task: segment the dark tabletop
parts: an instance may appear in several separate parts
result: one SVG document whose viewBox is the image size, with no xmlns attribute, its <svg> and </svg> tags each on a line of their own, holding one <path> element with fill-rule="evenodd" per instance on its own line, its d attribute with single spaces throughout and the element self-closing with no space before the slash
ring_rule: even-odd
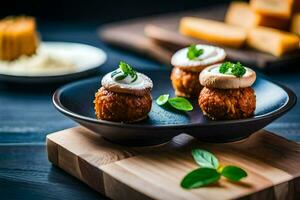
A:
<svg viewBox="0 0 300 200">
<path fill-rule="evenodd" d="M 44 85 L 15 85 L 0 83 L 0 199 L 86 199 L 103 199 L 104 197 L 90 189 L 82 183 L 48 162 L 45 149 L 45 136 L 50 133 L 77 125 L 63 116 L 54 109 L 51 100 L 52 94 L 59 85 L 48 86 Z M 120 60 L 124 60 L 141 70 L 141 69 L 166 70 L 166 66 L 161 65 L 146 58 L 121 50 L 106 45 L 98 39 L 95 27 L 86 25 L 84 26 L 66 26 L 48 25 L 50 26 L 40 28 L 44 41 L 61 41 L 80 42 L 96 46 L 105 50 L 108 54 L 108 60 L 105 65 L 101 67 L 99 73 L 103 73 L 108 71 L 117 65 Z M 287 114 L 269 125 L 266 129 L 284 137 L 296 141 L 300 141 L 300 106 L 298 102 L 296 107 Z M 296 94 L 300 94 L 300 73 L 295 72 L 293 73 L 277 73 L 269 76 L 274 80 L 284 84 L 293 90 Z"/>
</svg>

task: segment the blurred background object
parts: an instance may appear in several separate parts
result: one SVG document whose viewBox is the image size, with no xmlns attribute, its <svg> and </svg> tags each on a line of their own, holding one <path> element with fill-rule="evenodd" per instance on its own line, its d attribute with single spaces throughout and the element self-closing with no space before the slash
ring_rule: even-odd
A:
<svg viewBox="0 0 300 200">
<path fill-rule="evenodd" d="M 191 10 L 134 19 L 121 22 L 112 23 L 102 26 L 99 32 L 100 37 L 105 42 L 149 56 L 153 59 L 168 65 L 172 54 L 179 49 L 196 43 L 209 44 L 220 46 L 226 50 L 228 60 L 239 61 L 249 66 L 257 67 L 266 71 L 284 71 L 298 68 L 300 61 L 299 37 L 297 31 L 300 25 L 297 15 L 297 11 L 298 6 L 294 0 L 252 0 L 248 1 L 233 1 L 228 4 L 219 5 L 215 4 L 204 9 L 200 8 L 195 8 Z"/>
<path fill-rule="evenodd" d="M 53 32 L 64 35 L 68 40 L 77 35 L 79 31 L 94 32 L 98 26 L 102 26 L 100 37 L 104 42 L 145 54 L 169 66 L 169 59 L 174 50 L 168 51 L 167 46 L 177 45 L 175 50 L 193 43 L 208 43 L 223 46 L 227 52 L 229 60 L 239 60 L 243 63 L 265 69 L 269 66 L 277 66 L 283 63 L 293 67 L 300 63 L 299 51 L 295 52 L 299 47 L 300 18 L 297 13 L 300 9 L 298 0 L 261 0 L 239 1 L 220 0 L 206 1 L 197 1 L 193 0 L 184 2 L 179 0 L 158 2 L 146 1 L 142 3 L 136 0 L 122 1 L 118 0 L 113 2 L 92 0 L 84 1 L 43 1 L 29 0 L 25 1 L 5 1 L 0 9 L 0 17 L 23 14 L 36 17 L 42 40 L 52 40 Z M 144 34 L 143 26 L 151 25 L 152 21 L 157 22 L 153 24 L 160 28 L 173 33 L 166 33 L 164 38 L 158 38 L 162 35 L 159 31 L 156 37 L 146 29 Z M 128 21 L 128 24 L 118 22 L 133 18 L 137 21 Z M 117 22 L 116 24 L 103 28 L 103 24 Z M 264 45 L 267 37 L 270 45 Z M 183 17 L 196 17 L 199 19 L 188 18 L 183 19 Z M 164 15 L 155 18 L 159 13 Z M 212 21 L 207 19 L 219 20 L 219 22 Z M 264 26 L 269 28 L 261 28 L 257 26 Z M 172 12 L 172 16 L 165 15 Z M 147 16 L 152 17 L 144 21 Z M 62 29 L 63 34 L 57 32 Z M 160 46 L 156 43 L 165 43 Z M 50 39 L 47 34 L 51 35 Z"/>
<path fill-rule="evenodd" d="M 47 21 L 70 22 L 78 23 L 79 22 L 100 23 L 125 19 L 148 15 L 170 12 L 183 11 L 181 10 L 193 9 L 211 5 L 231 2 L 228 0 L 212 0 L 208 1 L 202 0 L 190 0 L 186 1 L 178 0 L 156 1 L 144 0 L 146 1 L 134 0 L 116 0 L 112 1 L 106 0 L 86 0 L 82 1 L 76 0 L 65 0 L 61 1 L 55 0 L 45 0 L 41 1 L 37 0 L 12 0 L 10 1 L 5 1 L 1 2 L 0 13 L 0 17 L 4 17 L 8 15 L 15 15 L 24 14 L 34 16 L 41 21 Z"/>
</svg>

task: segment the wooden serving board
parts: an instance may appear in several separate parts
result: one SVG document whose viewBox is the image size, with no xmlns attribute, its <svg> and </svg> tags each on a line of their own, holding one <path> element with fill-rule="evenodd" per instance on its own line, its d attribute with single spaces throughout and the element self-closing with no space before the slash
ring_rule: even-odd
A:
<svg viewBox="0 0 300 200">
<path fill-rule="evenodd" d="M 133 50 L 137 52 L 151 57 L 161 62 L 169 65 L 171 56 L 176 50 L 194 43 L 208 43 L 199 40 L 183 36 L 178 33 L 178 25 L 181 18 L 185 16 L 189 16 L 202 17 L 222 21 L 227 10 L 227 6 L 221 6 L 217 7 L 212 7 L 199 10 L 181 12 L 131 20 L 104 25 L 99 30 L 99 35 L 102 40 L 114 45 Z M 287 67 L 287 65 L 291 66 L 295 66 L 300 63 L 300 50 L 294 52 L 286 55 L 280 58 L 248 48 L 236 49 L 224 47 L 228 56 L 227 56 L 229 60 L 240 61 L 246 64 L 262 68 L 277 67 L 282 66 Z"/>
<path fill-rule="evenodd" d="M 112 199 L 168 199 L 172 200 L 183 199 L 257 199 L 299 199 L 300 193 L 300 145 L 268 132 L 262 130 L 254 134 L 249 138 L 240 142 L 221 144 L 213 144 L 203 143 L 186 134 L 181 134 L 168 143 L 162 145 L 147 147 L 126 147 L 110 143 L 98 135 L 82 127 L 76 127 L 47 135 L 47 144 L 48 157 L 51 162 L 82 181 L 94 189 Z M 190 153 L 192 148 L 201 148 L 213 152 L 219 159 L 221 164 L 231 164 L 240 166 L 248 172 L 248 177 L 241 182 L 235 183 L 222 179 L 216 184 L 198 189 L 188 190 L 180 188 L 180 182 L 186 173 L 197 167 Z"/>
</svg>

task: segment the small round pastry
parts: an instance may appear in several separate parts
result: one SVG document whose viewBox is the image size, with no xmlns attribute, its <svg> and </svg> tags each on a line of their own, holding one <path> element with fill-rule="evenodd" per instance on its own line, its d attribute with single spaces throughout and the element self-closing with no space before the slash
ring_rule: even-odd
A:
<svg viewBox="0 0 300 200">
<path fill-rule="evenodd" d="M 145 75 L 141 73 L 136 72 L 127 64 L 121 61 L 120 68 L 114 71 L 109 73 L 104 76 L 101 82 L 102 86 L 95 95 L 94 105 L 96 117 L 99 119 L 118 122 L 125 122 L 130 123 L 140 121 L 146 118 L 151 109 L 152 103 L 151 91 L 153 87 L 153 84 L 150 78 Z"/>
<path fill-rule="evenodd" d="M 208 66 L 221 62 L 225 59 L 226 55 L 225 51 L 223 49 L 216 47 L 207 45 L 203 45 L 197 44 L 199 45 L 191 45 L 190 47 L 182 49 L 178 51 L 172 56 L 171 63 L 174 67 L 171 74 L 171 79 L 173 87 L 177 96 L 181 96 L 189 98 L 196 97 L 198 96 L 202 87 L 199 82 L 199 75 L 202 70 Z"/>
<path fill-rule="evenodd" d="M 11 61 L 16 59 L 23 55 L 30 56 L 36 53 L 39 43 L 38 35 L 36 29 L 36 23 L 34 18 L 30 17 L 21 16 L 19 17 L 8 17 L 0 21 L 0 60 L 4 60 Z"/>
<path fill-rule="evenodd" d="M 243 66 L 239 63 L 235 64 L 234 63 L 226 62 L 226 63 L 214 65 L 209 67 L 202 71 L 199 77 L 200 82 L 204 87 L 201 91 L 199 97 L 198 102 L 203 114 L 207 116 L 212 119 L 218 120 L 231 119 L 238 119 L 247 118 L 253 115 L 256 107 L 256 100 L 255 91 L 251 87 L 255 81 L 256 77 L 256 73 L 249 68 Z"/>
</svg>

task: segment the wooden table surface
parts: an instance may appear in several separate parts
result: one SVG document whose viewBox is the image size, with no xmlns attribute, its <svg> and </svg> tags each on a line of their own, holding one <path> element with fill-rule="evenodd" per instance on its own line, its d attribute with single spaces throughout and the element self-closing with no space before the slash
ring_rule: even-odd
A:
<svg viewBox="0 0 300 200">
<path fill-rule="evenodd" d="M 1 199 L 86 199 L 105 199 L 105 198 L 74 178 L 49 163 L 46 156 L 45 145 L 45 134 L 73 126 L 76 124 L 56 111 L 52 105 L 51 98 L 53 92 L 59 85 L 48 86 L 34 85 L 29 86 L 11 85 L 0 83 L 0 189 Z M 101 69 L 98 73 L 103 73 L 108 71 L 113 67 L 117 66 L 119 60 L 125 60 L 134 66 L 138 69 L 158 69 L 165 70 L 166 67 L 131 53 L 120 50 L 107 46 L 97 38 L 96 27 L 90 26 L 69 26 L 63 25 L 59 26 L 49 25 L 41 28 L 43 40 L 81 42 L 103 48 L 108 54 L 108 61 Z M 269 125 L 266 129 L 292 140 L 300 142 L 300 105 L 298 102 L 296 107 L 286 115 Z M 284 84 L 291 88 L 296 94 L 300 94 L 300 72 L 294 72 L 269 75 L 271 78 Z"/>
</svg>

